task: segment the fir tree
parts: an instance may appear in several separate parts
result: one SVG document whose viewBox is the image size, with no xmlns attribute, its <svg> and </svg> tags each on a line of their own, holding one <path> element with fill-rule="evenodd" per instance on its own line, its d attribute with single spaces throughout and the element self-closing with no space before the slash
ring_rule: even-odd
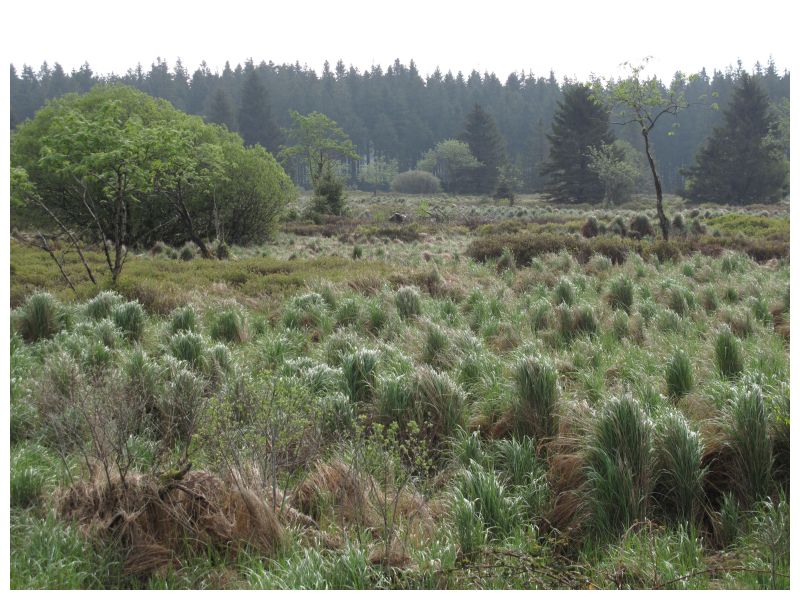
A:
<svg viewBox="0 0 800 600">
<path fill-rule="evenodd" d="M 471 154 L 482 164 L 471 170 L 471 191 L 481 194 L 492 193 L 496 187 L 500 172 L 500 168 L 506 161 L 505 142 L 498 131 L 494 120 L 479 104 L 475 104 L 472 111 L 466 116 L 465 127 L 461 139 L 468 144 Z"/>
<path fill-rule="evenodd" d="M 755 78 L 743 72 L 724 115 L 723 125 L 714 129 L 706 143 L 697 154 L 695 166 L 685 172 L 689 179 L 686 195 L 692 200 L 699 202 L 709 201 L 742 204 L 778 201 L 788 193 L 788 163 L 779 145 L 770 134 L 775 124 L 771 115 L 768 97 Z"/>
<path fill-rule="evenodd" d="M 280 146 L 280 132 L 272 119 L 270 106 L 266 89 L 260 79 L 256 70 L 251 66 L 244 80 L 241 97 L 241 104 L 238 116 L 239 131 L 247 145 L 259 144 L 274 154 Z"/>
<path fill-rule="evenodd" d="M 228 94 L 222 88 L 218 88 L 214 93 L 212 97 L 207 111 L 206 120 L 209 122 L 224 125 L 231 131 L 235 131 L 236 127 L 235 116 L 232 102 Z"/>
<path fill-rule="evenodd" d="M 552 126 L 552 134 L 546 136 L 550 144 L 549 156 L 542 169 L 542 174 L 546 179 L 545 192 L 553 199 L 560 201 L 585 202 L 601 202 L 604 195 L 604 185 L 590 166 L 589 149 L 612 143 L 615 139 L 610 130 L 608 111 L 593 98 L 589 86 L 577 85 L 565 89 L 563 99 L 559 102 Z"/>
</svg>

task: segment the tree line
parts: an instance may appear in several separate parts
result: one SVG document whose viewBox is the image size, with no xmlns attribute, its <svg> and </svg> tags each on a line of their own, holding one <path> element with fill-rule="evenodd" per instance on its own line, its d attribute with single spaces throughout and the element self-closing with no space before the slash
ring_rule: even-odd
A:
<svg viewBox="0 0 800 600">
<path fill-rule="evenodd" d="M 494 183 L 507 187 L 512 183 L 522 191 L 543 191 L 548 185 L 547 167 L 555 115 L 566 91 L 578 83 L 524 72 L 510 74 L 503 83 L 494 73 L 443 73 L 438 69 L 423 78 L 413 60 L 407 66 L 398 60 L 385 69 L 377 65 L 361 71 L 340 61 L 332 69 L 327 62 L 321 73 L 300 65 L 246 62 L 214 73 L 204 63 L 191 74 L 178 59 L 171 69 L 165 60 L 157 59 L 147 70 L 139 65 L 122 75 L 96 75 L 88 64 L 67 74 L 60 65 L 42 65 L 37 72 L 27 64 L 19 71 L 11 64 L 11 129 L 34 114 L 46 101 L 72 91 L 84 93 L 100 82 L 123 83 L 172 103 L 175 107 L 239 133 L 247 145 L 258 143 L 275 155 L 288 143 L 285 132 L 293 126 L 292 112 L 307 115 L 316 112 L 331 118 L 354 144 L 353 154 L 343 157 L 346 180 L 370 190 L 377 186 L 385 165 L 394 165 L 399 172 L 434 162 L 433 170 L 447 190 L 448 152 L 459 152 L 453 143 L 439 147 L 454 140 L 468 141 L 468 119 L 486 119 L 475 111 L 476 104 L 492 120 L 499 145 L 487 137 L 486 144 L 494 161 L 502 154 L 503 171 Z M 686 188 L 686 173 L 715 127 L 723 125 L 724 111 L 710 110 L 711 104 L 726 108 L 743 76 L 750 75 L 764 90 L 772 116 L 779 122 L 775 136 L 785 129 L 785 146 L 788 153 L 789 72 L 779 73 L 771 59 L 764 68 L 758 63 L 750 74 L 739 65 L 707 74 L 705 69 L 692 76 L 677 73 L 669 84 L 657 82 L 662 90 L 677 90 L 686 100 L 688 109 L 659 122 L 649 135 L 653 155 L 657 158 L 664 190 L 676 191 Z M 469 182 L 458 182 L 459 191 L 489 194 L 486 170 L 472 172 Z M 611 124 L 614 135 L 642 153 L 645 146 L 636 128 Z M 306 169 L 288 170 L 295 182 L 308 186 L 313 184 Z"/>
</svg>

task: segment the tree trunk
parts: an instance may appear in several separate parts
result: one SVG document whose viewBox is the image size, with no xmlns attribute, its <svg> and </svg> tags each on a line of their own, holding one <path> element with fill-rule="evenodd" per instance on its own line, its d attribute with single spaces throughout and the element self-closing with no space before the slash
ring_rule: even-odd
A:
<svg viewBox="0 0 800 600">
<path fill-rule="evenodd" d="M 663 193 L 660 179 L 657 172 L 654 160 L 651 154 L 649 142 L 649 133 L 647 129 L 643 127 L 642 132 L 645 143 L 645 148 L 646 154 L 653 178 L 656 194 L 656 205 L 660 228 L 665 241 L 669 240 L 669 222 L 664 212 L 663 205 Z"/>
</svg>

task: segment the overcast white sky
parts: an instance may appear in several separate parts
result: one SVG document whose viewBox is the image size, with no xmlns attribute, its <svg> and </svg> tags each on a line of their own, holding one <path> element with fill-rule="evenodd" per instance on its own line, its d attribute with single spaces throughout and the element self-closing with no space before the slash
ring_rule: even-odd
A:
<svg viewBox="0 0 800 600">
<path fill-rule="evenodd" d="M 793 3 L 768 0 L 745 2 L 673 1 L 568 1 L 494 0 L 453 2 L 409 0 L 388 3 L 362 0 L 320 1 L 170 1 L 8 0 L 2 9 L 7 35 L 4 45 L 8 60 L 17 66 L 59 62 L 68 71 L 87 61 L 96 73 L 123 73 L 139 61 L 146 69 L 159 55 L 172 66 L 178 56 L 191 73 L 204 58 L 213 70 L 221 69 L 227 59 L 234 65 L 250 57 L 279 63 L 300 61 L 319 72 L 326 58 L 333 64 L 339 59 L 362 70 L 375 63 L 385 67 L 397 58 L 406 64 L 413 58 L 424 76 L 438 66 L 444 71 L 493 71 L 503 80 L 511 71 L 529 70 L 545 76 L 552 68 L 558 77 L 585 79 L 592 73 L 608 76 L 618 73 L 619 63 L 653 55 L 652 70 L 667 80 L 677 69 L 686 72 L 725 67 L 741 59 L 746 69 L 773 56 L 779 69 L 792 69 L 792 39 L 797 38 L 797 19 L 789 9 Z"/>
</svg>

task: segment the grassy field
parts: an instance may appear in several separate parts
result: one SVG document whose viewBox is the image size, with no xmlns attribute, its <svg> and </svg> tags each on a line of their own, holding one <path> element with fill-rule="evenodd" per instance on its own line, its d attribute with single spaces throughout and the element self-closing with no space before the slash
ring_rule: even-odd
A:
<svg viewBox="0 0 800 600">
<path fill-rule="evenodd" d="M 116 287 L 88 283 L 75 256 L 65 257 L 77 294 L 68 289 L 48 255 L 26 245 L 24 232 L 11 243 L 11 588 L 258 589 L 626 589 L 789 588 L 789 311 L 788 204 L 736 210 L 718 206 L 688 206 L 668 197 L 667 214 L 681 214 L 669 243 L 627 234 L 637 215 L 654 224 L 654 212 L 645 198 L 622 207 L 553 206 L 527 195 L 511 207 L 476 198 L 351 195 L 349 216 L 322 222 L 287 220 L 274 241 L 256 248 L 233 248 L 231 260 L 180 260 L 181 248 L 133 253 Z M 590 216 L 596 220 L 599 235 L 584 238 Z M 395 211 L 408 216 L 402 225 L 387 222 Z M 292 211 L 302 214 L 305 198 Z"/>
</svg>

